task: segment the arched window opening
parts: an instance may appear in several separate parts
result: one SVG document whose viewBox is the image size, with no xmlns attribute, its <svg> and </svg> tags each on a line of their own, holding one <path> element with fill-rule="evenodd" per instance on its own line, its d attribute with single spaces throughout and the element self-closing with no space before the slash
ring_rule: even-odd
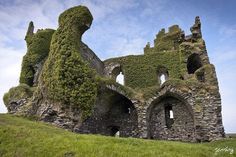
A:
<svg viewBox="0 0 236 157">
<path fill-rule="evenodd" d="M 160 85 L 162 85 L 166 80 L 165 75 L 163 73 L 160 77 Z"/>
<path fill-rule="evenodd" d="M 101 129 L 95 131 L 99 133 L 106 135 L 112 136 L 129 137 L 136 137 L 138 128 L 138 116 L 137 111 L 134 104 L 133 103 L 130 99 L 115 89 L 111 89 L 107 87 L 103 89 L 103 94 L 99 99 L 99 106 L 95 108 L 97 113 L 99 114 L 95 120 L 97 126 L 98 124 Z"/>
<path fill-rule="evenodd" d="M 128 109 L 128 113 L 130 114 L 131 113 L 131 109 L 129 107 Z"/>
<path fill-rule="evenodd" d="M 166 126 L 167 128 L 171 128 L 174 122 L 174 114 L 172 109 L 172 105 L 168 104 L 167 106 L 166 104 L 165 111 L 165 116 Z"/>
<path fill-rule="evenodd" d="M 120 132 L 118 130 L 115 134 L 115 137 L 120 137 Z"/>
<path fill-rule="evenodd" d="M 124 76 L 121 71 L 120 73 L 116 78 L 116 82 L 122 85 L 124 85 Z"/>
<path fill-rule="evenodd" d="M 157 74 L 159 85 L 161 85 L 167 80 L 169 75 L 166 67 L 162 66 L 158 66 L 157 69 Z"/>
<path fill-rule="evenodd" d="M 202 67 L 201 59 L 200 59 L 199 55 L 194 53 L 193 55 L 192 53 L 191 57 L 190 55 L 187 61 L 187 66 L 188 74 L 194 74 L 196 70 L 200 68 L 201 67 Z"/>
<path fill-rule="evenodd" d="M 118 137 L 120 136 L 119 127 L 115 126 L 111 126 L 111 134 L 109 135 L 113 136 Z"/>
</svg>

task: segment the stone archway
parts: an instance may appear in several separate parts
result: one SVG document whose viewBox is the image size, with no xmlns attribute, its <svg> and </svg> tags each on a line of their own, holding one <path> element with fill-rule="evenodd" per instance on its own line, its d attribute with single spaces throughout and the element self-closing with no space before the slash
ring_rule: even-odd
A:
<svg viewBox="0 0 236 157">
<path fill-rule="evenodd" d="M 195 137 L 194 122 L 193 113 L 189 104 L 178 96 L 173 94 L 166 94 L 164 95 L 159 97 L 151 103 L 149 110 L 149 126 L 148 130 L 149 138 L 154 139 L 175 140 L 189 141 L 193 141 Z"/>
<path fill-rule="evenodd" d="M 114 128 L 114 125 L 117 129 L 118 128 L 120 138 L 121 137 L 135 137 L 138 123 L 137 120 L 137 112 L 132 102 L 126 97 L 114 91 L 110 91 L 111 97 L 109 98 L 109 102 L 108 106 L 109 108 L 107 113 L 106 114 L 107 119 L 105 124 L 108 132 L 113 132 Z M 111 134 L 109 135 L 114 135 L 112 134 Z"/>
<path fill-rule="evenodd" d="M 93 115 L 84 122 L 82 126 L 79 130 L 78 132 L 100 134 L 110 136 L 115 136 L 117 132 L 119 132 L 119 136 L 122 137 L 137 137 L 138 125 L 138 118 L 137 111 L 134 105 L 130 99 L 117 91 L 111 89 L 111 87 L 109 88 L 105 87 L 100 89 L 94 110 Z"/>
</svg>

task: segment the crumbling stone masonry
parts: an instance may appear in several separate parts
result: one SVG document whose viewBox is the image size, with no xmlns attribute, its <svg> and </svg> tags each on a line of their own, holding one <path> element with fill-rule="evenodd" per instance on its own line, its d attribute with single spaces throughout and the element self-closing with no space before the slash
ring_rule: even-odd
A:
<svg viewBox="0 0 236 157">
<path fill-rule="evenodd" d="M 41 120 L 78 133 L 98 134 L 114 136 L 186 141 L 196 142 L 217 140 L 224 137 L 224 129 L 222 124 L 221 101 L 215 69 L 209 60 L 204 40 L 202 38 L 200 17 L 196 17 L 195 22 L 190 29 L 192 34 L 187 36 L 177 25 L 171 26 L 167 33 L 164 28 L 156 35 L 153 48 L 149 43 L 145 46 L 143 55 L 132 55 L 101 61 L 91 49 L 81 41 L 82 34 L 91 26 L 93 18 L 88 9 L 82 5 L 67 10 L 60 15 L 58 30 L 47 29 L 34 32 L 34 25 L 31 21 L 25 38 L 28 50 L 23 59 L 19 86 L 12 88 L 4 96 L 4 101 L 10 113 L 36 117 Z M 121 72 L 124 76 L 124 86 L 116 82 L 117 77 Z"/>
</svg>

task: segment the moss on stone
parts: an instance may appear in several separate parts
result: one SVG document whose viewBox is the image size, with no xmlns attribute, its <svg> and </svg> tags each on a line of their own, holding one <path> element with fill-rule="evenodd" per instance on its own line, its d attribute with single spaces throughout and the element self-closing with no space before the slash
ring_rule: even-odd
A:
<svg viewBox="0 0 236 157">
<path fill-rule="evenodd" d="M 205 83 L 212 84 L 218 85 L 216 84 L 218 84 L 216 79 L 214 78 L 216 78 L 215 74 L 215 70 L 214 65 L 210 64 L 206 64 L 208 65 L 205 65 L 198 69 L 195 73 L 195 78 L 196 80 L 199 75 L 203 75 L 204 77 Z"/>
<path fill-rule="evenodd" d="M 186 80 L 174 79 L 170 79 L 165 82 L 162 86 L 166 86 L 170 85 L 181 90 L 181 91 L 186 92 L 193 90 L 198 92 L 198 94 L 202 94 L 202 92 L 209 93 L 215 95 L 213 94 L 217 94 L 218 89 L 217 86 L 203 83 L 204 82 L 199 82 L 197 79 L 193 78 Z"/>
<path fill-rule="evenodd" d="M 200 112 L 198 113 L 202 112 L 203 109 L 201 105 L 199 104 L 195 104 L 194 108 L 195 112 Z"/>
<path fill-rule="evenodd" d="M 98 76 L 97 79 L 98 83 L 99 81 L 99 86 L 101 87 L 105 86 L 109 86 L 113 87 L 112 86 L 116 88 L 116 91 L 118 91 L 122 93 L 123 95 L 128 97 L 129 98 L 134 98 L 137 93 L 131 88 L 126 86 L 124 86 L 116 82 L 115 81 L 115 80 L 107 78 L 103 78 Z"/>
<path fill-rule="evenodd" d="M 30 86 L 33 86 L 33 83 L 35 71 L 35 66 L 41 62 L 47 57 L 49 52 L 51 39 L 54 32 L 54 30 L 50 29 L 46 29 L 44 30 L 40 30 L 35 34 L 32 36 L 26 36 L 27 47 L 28 49 L 26 55 L 23 57 L 22 66 L 20 77 L 20 83 L 24 83 Z"/>
<path fill-rule="evenodd" d="M 75 6 L 77 7 L 73 7 L 63 12 L 59 17 L 59 28 L 63 28 L 61 31 L 60 29 L 57 31 L 61 32 L 59 31 L 67 32 L 67 34 L 73 33 L 77 33 L 73 35 L 73 36 L 77 35 L 78 37 L 77 38 L 81 39 L 82 34 L 89 28 L 92 23 L 93 18 L 91 13 L 90 12 L 87 7 L 83 6 Z M 64 35 L 66 34 L 64 33 L 63 33 Z M 73 32 L 68 32 L 71 31 Z M 65 37 L 67 36 L 62 36 Z"/>
<path fill-rule="evenodd" d="M 143 93 L 143 98 L 144 100 L 152 97 L 156 95 L 158 90 L 161 88 L 158 86 L 151 86 L 153 87 L 144 88 L 146 89 L 141 89 L 140 93 Z"/>
<path fill-rule="evenodd" d="M 154 47 L 148 48 L 150 47 L 146 47 L 144 50 L 144 54 L 158 53 L 163 51 L 178 50 L 179 48 L 180 43 L 182 42 L 181 39 L 182 31 L 179 27 L 178 25 L 174 25 L 170 27 L 169 26 L 169 30 L 166 34 L 165 31 L 165 29 L 163 29 L 156 35 L 156 39 L 154 41 Z"/>
<path fill-rule="evenodd" d="M 33 94 L 34 88 L 29 87 L 27 84 L 21 84 L 15 87 L 12 87 L 8 92 L 4 94 L 3 100 L 5 105 L 6 105 L 7 108 L 10 103 L 11 102 L 15 102 L 21 99 L 23 99 L 30 98 Z"/>
<path fill-rule="evenodd" d="M 125 76 L 125 85 L 132 88 L 136 90 L 141 89 L 160 88 L 160 78 L 158 78 L 162 72 L 159 68 L 165 69 L 168 73 L 168 79 L 172 79 L 179 80 L 184 79 L 187 73 L 187 67 L 186 62 L 189 56 L 194 52 L 203 53 L 205 48 L 204 40 L 200 39 L 193 43 L 189 42 L 183 42 L 183 36 L 182 38 L 183 33 L 181 29 L 180 29 L 178 25 L 175 25 L 169 28 L 169 32 L 165 33 L 165 30 L 163 29 L 158 33 L 154 42 L 154 47 L 150 48 L 149 43 L 144 49 L 144 55 L 128 56 L 110 59 L 104 61 L 107 65 L 112 62 L 113 63 L 118 63 L 121 65 L 122 71 Z M 186 76 L 188 81 L 198 82 L 194 77 L 194 75 L 190 76 Z"/>
<path fill-rule="evenodd" d="M 93 19 L 91 14 L 87 8 L 83 6 L 78 6 L 70 9 L 61 14 L 59 20 L 59 27 L 54 34 L 52 39 L 50 51 L 48 58 L 46 61 L 42 71 L 41 78 L 43 89 L 41 90 L 48 93 L 46 94 L 51 101 L 56 101 L 61 103 L 66 107 L 70 107 L 79 108 L 82 112 L 82 118 L 84 119 L 90 115 L 92 111 L 92 107 L 94 103 L 96 97 L 98 84 L 95 78 L 96 74 L 94 70 L 90 68 L 87 62 L 83 61 L 79 51 L 81 37 L 84 32 L 91 24 Z"/>
</svg>

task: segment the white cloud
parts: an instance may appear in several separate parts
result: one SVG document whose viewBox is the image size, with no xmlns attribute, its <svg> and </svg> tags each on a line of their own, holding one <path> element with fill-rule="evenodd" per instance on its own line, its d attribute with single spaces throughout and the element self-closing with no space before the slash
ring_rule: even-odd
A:
<svg viewBox="0 0 236 157">
<path fill-rule="evenodd" d="M 120 11 L 121 10 L 123 10 L 135 7 L 138 5 L 137 1 L 133 0 L 112 0 L 108 1 L 96 0 L 85 0 L 81 3 L 89 8 L 93 15 L 95 20 L 99 20 L 104 19 L 108 16 L 110 16 Z"/>
<path fill-rule="evenodd" d="M 236 66 L 235 61 L 236 57 L 233 49 L 228 51 L 222 51 L 221 54 L 215 55 L 216 57 L 213 58 L 213 63 L 215 63 L 217 75 L 218 77 L 220 91 L 222 102 L 222 109 L 223 121 L 225 128 L 226 132 L 235 132 L 236 128 L 236 116 L 234 116 L 234 112 L 236 111 L 236 105 L 234 99 L 235 95 L 236 83 L 235 84 L 236 73 L 234 73 Z"/>
<path fill-rule="evenodd" d="M 228 26 L 222 25 L 219 31 L 219 32 L 221 35 L 230 37 L 235 35 L 236 33 L 236 25 Z"/>
<path fill-rule="evenodd" d="M 222 110 L 223 120 L 223 124 L 225 127 L 225 132 L 230 133 L 235 133 L 236 127 L 236 116 L 231 116 L 234 115 L 235 115 L 236 107 L 235 108 L 235 103 L 224 102 L 223 100 Z"/>
<path fill-rule="evenodd" d="M 21 64 L 22 57 L 25 52 L 25 50 L 24 49 L 20 50 L 19 49 L 17 50 L 13 48 L 0 47 L 0 75 L 0 81 L 1 85 L 0 92 L 0 113 L 6 112 L 7 111 L 3 103 L 3 100 L 2 100 L 4 93 L 5 93 L 12 87 L 18 85 L 19 79 L 20 74 Z"/>
<path fill-rule="evenodd" d="M 87 33 L 89 43 L 93 43 L 94 46 L 100 46 L 96 37 L 100 37 L 101 49 L 104 48 L 103 54 L 102 58 L 106 58 L 111 57 L 130 54 L 134 54 L 138 52 L 142 52 L 142 48 L 147 43 L 144 39 L 145 30 L 141 24 L 137 24 L 138 22 L 136 17 L 131 17 L 122 14 L 140 6 L 140 2 L 135 0 L 113 0 L 109 1 L 93 0 L 83 0 L 79 1 L 75 0 L 62 1 L 58 0 L 53 1 L 49 0 L 42 0 L 38 1 L 28 0 L 24 1 L 18 0 L 13 0 L 10 4 L 0 4 L 0 31 L 1 39 L 0 46 L 1 64 L 0 69 L 1 75 L 0 79 L 1 83 L 1 90 L 0 97 L 2 98 L 4 92 L 6 92 L 9 88 L 18 84 L 21 63 L 23 54 L 25 54 L 25 44 L 23 40 L 28 26 L 29 21 L 33 21 L 35 26 L 35 30 L 43 28 L 57 28 L 57 21 L 59 14 L 68 8 L 76 5 L 83 4 L 89 8 L 93 15 L 95 24 L 94 29 Z M 145 6 L 154 7 L 149 3 L 145 2 Z M 107 50 L 104 46 L 104 42 L 108 43 Z M 1 112 L 6 111 L 1 108 L 0 111 Z M 96 41 L 97 45 L 93 42 Z M 2 106 L 2 99 L 1 102 L 1 106 Z"/>
<path fill-rule="evenodd" d="M 219 40 L 222 42 L 227 42 L 231 40 L 234 40 L 235 42 L 236 32 L 236 25 L 229 25 L 231 26 L 227 25 L 221 24 L 219 28 L 219 32 L 220 38 Z"/>
<path fill-rule="evenodd" d="M 154 13 L 155 15 L 160 13 L 161 10 L 162 12 L 162 10 L 167 2 L 168 2 L 168 0 L 162 1 L 164 0 L 147 0 L 149 1 L 144 1 L 140 4 L 145 7 L 142 8 L 144 8 L 140 14 L 141 16 L 147 18 L 145 17 L 149 17 L 153 15 Z"/>
<path fill-rule="evenodd" d="M 32 19 L 35 23 L 36 28 L 55 27 L 56 25 L 56 16 L 54 12 L 55 20 L 51 20 L 53 15 L 45 12 L 46 9 L 53 10 L 61 10 L 53 6 L 54 4 L 50 1 L 47 6 L 45 3 L 38 3 L 31 1 L 13 1 L 14 5 L 10 5 L 6 6 L 0 5 L 0 36 L 1 34 L 0 43 L 0 80 L 1 84 L 0 95 L 0 112 L 6 112 L 6 108 L 3 104 L 2 98 L 4 93 L 8 91 L 12 87 L 18 85 L 20 73 L 22 57 L 26 51 L 26 47 L 24 41 L 24 37 L 27 30 L 27 25 Z M 56 6 L 60 6 L 59 4 L 55 4 Z"/>
<path fill-rule="evenodd" d="M 143 52 L 143 48 L 146 43 L 146 42 L 142 37 L 129 40 L 121 37 L 122 38 L 116 38 L 116 39 L 112 44 L 108 50 L 109 52 L 113 53 L 111 57 L 116 57 L 120 56 L 129 55 L 142 54 Z"/>
<path fill-rule="evenodd" d="M 6 112 L 5 108 L 2 101 L 3 94 L 9 90 L 12 86 L 16 86 L 18 84 L 21 66 L 22 56 L 26 53 L 25 47 L 24 38 L 27 28 L 29 22 L 33 21 L 35 26 L 35 30 L 43 28 L 57 28 L 57 21 L 59 14 L 67 8 L 73 6 L 78 5 L 83 1 L 71 0 L 63 3 L 59 0 L 52 1 L 50 0 L 39 1 L 27 0 L 26 1 L 14 0 L 11 5 L 5 4 L 0 3 L 0 36 L 1 34 L 0 43 L 0 74 L 1 72 L 0 80 L 1 84 L 0 97 L 1 97 L 0 104 L 0 112 Z M 135 5 L 134 0 L 124 1 L 126 0 L 117 0 L 105 2 L 103 1 L 84 1 L 83 3 L 87 5 L 95 16 L 97 20 L 105 18 L 110 15 L 115 13 L 121 9 L 127 9 Z"/>
<path fill-rule="evenodd" d="M 213 63 L 219 64 L 221 66 L 222 66 L 221 64 L 226 64 L 228 63 L 236 60 L 236 48 L 235 50 L 231 49 L 232 50 L 227 50 L 221 49 L 220 51 L 216 51 L 214 56 L 212 56 L 212 59 Z"/>
</svg>

